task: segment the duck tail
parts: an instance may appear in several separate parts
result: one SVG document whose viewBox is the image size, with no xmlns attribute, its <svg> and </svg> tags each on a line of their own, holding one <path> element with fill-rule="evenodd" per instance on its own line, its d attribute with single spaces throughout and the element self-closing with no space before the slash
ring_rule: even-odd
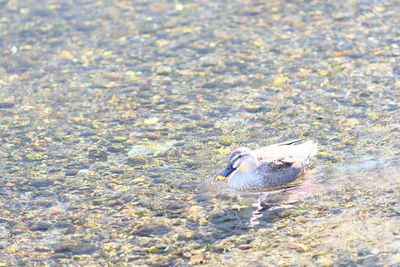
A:
<svg viewBox="0 0 400 267">
<path fill-rule="evenodd" d="M 318 143 L 313 141 L 314 140 L 297 139 L 295 140 L 289 141 L 277 144 L 277 146 L 292 145 L 296 146 L 300 148 L 301 146 L 301 150 L 305 152 L 307 151 L 308 153 L 307 158 L 309 158 L 313 156 L 317 153 L 318 147 Z"/>
<path fill-rule="evenodd" d="M 309 151 L 308 159 L 309 158 L 313 156 L 317 153 L 318 147 L 318 143 L 311 140 L 309 140 L 305 142 L 300 145 L 304 146 L 307 151 Z"/>
<path fill-rule="evenodd" d="M 290 145 L 297 144 L 303 141 L 305 141 L 305 139 L 297 139 L 289 141 L 288 141 L 276 144 L 280 146 L 281 145 Z"/>
</svg>

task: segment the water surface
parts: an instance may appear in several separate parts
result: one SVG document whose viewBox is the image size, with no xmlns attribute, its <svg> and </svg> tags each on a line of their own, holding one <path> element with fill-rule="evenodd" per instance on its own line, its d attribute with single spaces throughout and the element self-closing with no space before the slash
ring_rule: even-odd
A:
<svg viewBox="0 0 400 267">
<path fill-rule="evenodd" d="M 53 1 L 0 1 L 0 116 L 0 250 L 0 264 L 25 265 L 46 264 L 88 265 L 121 264 L 175 266 L 194 264 L 215 265 L 302 265 L 313 266 L 366 265 L 395 265 L 400 262 L 399 193 L 399 85 L 399 7 L 394 1 L 337 1 L 333 4 L 322 1 L 181 1 L 87 1 L 58 3 Z M 245 145 L 252 148 L 299 137 L 318 141 L 320 149 L 307 176 L 285 190 L 270 192 L 232 192 L 222 183 L 210 183 L 209 179 L 225 168 L 227 153 L 235 147 Z"/>
</svg>

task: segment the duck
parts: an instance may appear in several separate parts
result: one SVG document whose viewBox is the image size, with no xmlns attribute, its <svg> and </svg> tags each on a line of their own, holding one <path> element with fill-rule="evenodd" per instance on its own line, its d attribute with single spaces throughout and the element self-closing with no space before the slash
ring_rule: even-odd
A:
<svg viewBox="0 0 400 267">
<path fill-rule="evenodd" d="M 229 187 L 238 190 L 257 190 L 281 186 L 294 181 L 305 173 L 305 169 L 308 165 L 311 157 L 317 152 L 318 147 L 317 143 L 311 140 L 304 141 L 300 139 L 299 140 L 289 141 L 271 145 L 254 150 L 244 147 L 240 147 L 233 150 L 229 155 L 229 161 L 227 167 L 217 178 L 217 180 L 226 180 Z"/>
</svg>

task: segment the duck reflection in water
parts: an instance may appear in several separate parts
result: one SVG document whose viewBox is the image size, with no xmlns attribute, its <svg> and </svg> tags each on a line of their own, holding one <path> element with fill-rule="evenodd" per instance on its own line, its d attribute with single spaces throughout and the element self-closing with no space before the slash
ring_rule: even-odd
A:
<svg viewBox="0 0 400 267">
<path fill-rule="evenodd" d="M 250 205 L 255 208 L 252 212 L 251 217 L 249 221 L 249 226 L 253 227 L 259 224 L 266 211 L 272 211 L 282 209 L 287 209 L 292 207 L 295 203 L 312 197 L 317 192 L 321 190 L 321 185 L 319 181 L 319 177 L 314 176 L 310 176 L 305 179 L 302 183 L 271 191 L 265 192 L 258 192 L 252 194 L 259 194 L 257 201 Z"/>
</svg>

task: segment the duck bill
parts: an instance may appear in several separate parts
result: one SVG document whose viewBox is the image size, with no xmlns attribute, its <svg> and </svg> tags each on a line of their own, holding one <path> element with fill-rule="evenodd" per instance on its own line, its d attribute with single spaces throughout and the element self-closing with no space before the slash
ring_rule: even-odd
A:
<svg viewBox="0 0 400 267">
<path fill-rule="evenodd" d="M 219 177 L 220 179 L 217 180 L 222 180 L 226 178 L 234 171 L 235 171 L 235 168 L 231 165 L 233 164 L 228 164 L 227 168 L 223 171 Z"/>
</svg>

